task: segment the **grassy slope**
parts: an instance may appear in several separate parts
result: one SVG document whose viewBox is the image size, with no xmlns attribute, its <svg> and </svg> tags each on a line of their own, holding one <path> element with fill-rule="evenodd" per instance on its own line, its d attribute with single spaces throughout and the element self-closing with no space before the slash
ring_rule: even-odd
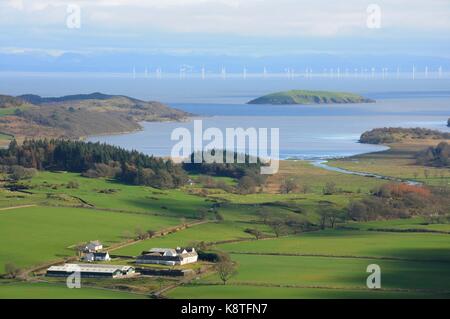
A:
<svg viewBox="0 0 450 319">
<path fill-rule="evenodd" d="M 34 198 L 44 203 L 62 205 L 73 205 L 73 203 L 46 199 L 48 194 L 67 194 L 81 198 L 90 204 L 98 208 L 129 211 L 141 213 L 160 214 L 177 217 L 193 217 L 198 209 L 202 207 L 207 208 L 212 204 L 207 202 L 202 198 L 190 195 L 181 190 L 168 190 L 162 191 L 148 187 L 128 185 L 121 184 L 111 180 L 86 178 L 74 173 L 62 173 L 40 172 L 37 176 L 27 183 L 33 187 L 31 190 L 34 194 L 31 198 L 25 194 L 14 194 L 20 196 L 12 202 L 11 198 L 6 199 L 6 193 L 0 193 L 0 205 L 11 206 L 7 204 L 19 205 L 23 202 L 29 203 Z M 70 181 L 76 181 L 79 185 L 79 189 L 67 189 L 66 184 Z M 100 190 L 113 189 L 117 191 L 110 194 L 100 193 Z"/>
<path fill-rule="evenodd" d="M 0 299 L 142 299 L 146 296 L 123 292 L 103 290 L 90 288 L 70 289 L 63 285 L 50 284 L 46 283 L 13 283 L 9 284 L 0 284 Z"/>
<path fill-rule="evenodd" d="M 387 220 L 366 222 L 364 223 L 352 223 L 348 225 L 348 226 L 360 229 L 360 230 L 375 229 L 385 229 L 402 230 L 406 230 L 415 229 L 420 230 L 439 231 L 450 232 L 450 224 L 428 224 L 423 218 L 419 217 L 414 217 L 416 218 L 407 219 Z"/>
<path fill-rule="evenodd" d="M 90 209 L 74 208 L 39 207 L 30 207 L 10 210 L 0 212 L 0 241 L 2 245 L 0 249 L 0 272 L 4 271 L 3 267 L 6 262 L 12 262 L 21 267 L 31 266 L 58 259 L 65 256 L 75 256 L 75 251 L 69 247 L 78 243 L 99 239 L 108 245 L 126 240 L 122 235 L 127 231 L 133 233 L 138 226 L 144 229 L 159 229 L 180 223 L 177 219 L 155 216 L 98 211 Z"/>
<path fill-rule="evenodd" d="M 322 287 L 346 289 L 358 288 L 366 290 L 367 266 L 371 264 L 377 264 L 381 267 L 382 275 L 382 288 L 387 289 L 409 289 L 416 290 L 425 289 L 446 290 L 450 293 L 450 286 L 441 278 L 450 276 L 450 270 L 447 263 L 408 262 L 367 259 L 283 256 L 245 255 L 232 255 L 232 259 L 239 264 L 239 273 L 230 279 L 230 284 L 276 285 L 310 287 Z M 201 282 L 221 283 L 218 275 L 212 275 L 206 278 Z M 415 276 L 416 280 L 411 281 L 411 276 Z M 434 274 L 439 273 L 441 277 Z"/>
<path fill-rule="evenodd" d="M 419 260 L 433 260 L 438 259 L 450 262 L 450 235 L 441 234 L 395 233 L 370 232 L 360 231 L 326 230 L 324 231 L 307 233 L 297 236 L 292 236 L 275 239 L 247 242 L 225 244 L 218 246 L 222 249 L 232 252 L 280 253 L 291 254 L 302 254 L 340 256 L 356 256 L 377 257 L 400 258 Z"/>
<path fill-rule="evenodd" d="M 238 263 L 238 272 L 226 287 L 215 284 L 220 282 L 215 274 L 202 279 L 194 284 L 177 288 L 169 293 L 169 297 L 178 298 L 185 296 L 192 298 L 344 298 L 450 298 L 448 283 L 444 278 L 450 278 L 449 268 L 450 258 L 450 243 L 448 235 L 405 233 L 384 233 L 372 232 L 328 230 L 283 238 L 225 244 L 217 247 L 229 251 L 259 253 L 263 255 L 247 254 L 232 254 L 232 259 Z M 365 288 L 365 281 L 367 277 L 366 268 L 370 264 L 379 264 L 382 270 L 382 289 L 401 289 L 406 291 L 370 291 Z M 264 253 L 273 253 L 340 256 L 356 256 L 348 258 L 299 256 L 284 256 L 264 255 Z M 418 261 L 391 260 L 382 259 L 386 257 L 395 258 L 413 259 Z M 357 258 L 371 255 L 374 258 Z M 443 260 L 441 262 L 428 261 L 435 259 Z"/>
<path fill-rule="evenodd" d="M 344 290 L 330 289 L 322 289 L 284 288 L 262 287 L 258 286 L 214 285 L 201 286 L 187 285 L 178 288 L 169 292 L 168 296 L 172 298 L 181 299 L 185 298 L 196 299 L 266 299 L 359 299 L 387 299 L 438 298 L 449 298 L 449 294 L 434 294 L 414 292 L 372 291 L 365 290 L 361 291 L 348 289 Z"/>
</svg>

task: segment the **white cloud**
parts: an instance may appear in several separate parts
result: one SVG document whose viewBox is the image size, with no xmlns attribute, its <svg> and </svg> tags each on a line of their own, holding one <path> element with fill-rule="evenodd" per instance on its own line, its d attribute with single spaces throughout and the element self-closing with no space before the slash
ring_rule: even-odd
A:
<svg viewBox="0 0 450 319">
<path fill-rule="evenodd" d="M 255 36 L 330 36 L 366 34 L 367 6 L 373 2 L 380 4 L 382 11 L 382 28 L 392 30 L 433 30 L 450 32 L 450 8 L 448 0 L 398 0 L 394 1 L 384 0 L 350 0 L 344 1 L 318 0 L 314 1 L 296 0 L 91 0 L 5 0 L 0 17 L 5 17 L 7 22 L 0 21 L 0 26 L 5 23 L 11 26 L 16 21 L 37 27 L 53 25 L 57 28 L 64 19 L 66 5 L 75 3 L 81 5 L 83 16 L 83 27 L 97 31 L 124 30 L 161 31 L 183 33 L 224 33 Z"/>
</svg>

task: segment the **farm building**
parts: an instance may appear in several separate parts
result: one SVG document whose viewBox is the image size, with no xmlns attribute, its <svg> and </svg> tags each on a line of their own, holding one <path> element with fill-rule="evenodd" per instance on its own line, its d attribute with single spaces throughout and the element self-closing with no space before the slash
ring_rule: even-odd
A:
<svg viewBox="0 0 450 319">
<path fill-rule="evenodd" d="M 149 251 L 145 251 L 138 257 L 136 262 L 140 264 L 158 264 L 171 266 L 176 265 L 182 265 L 197 262 L 198 255 L 194 248 L 179 248 L 174 249 L 166 248 L 154 248 Z"/>
<path fill-rule="evenodd" d="M 82 258 L 83 261 L 91 262 L 96 261 L 110 261 L 111 259 L 108 252 L 94 252 L 92 253 L 86 253 Z"/>
<path fill-rule="evenodd" d="M 96 252 L 103 249 L 103 246 L 101 242 L 97 240 L 96 241 L 92 241 L 87 244 L 84 249 L 85 252 Z"/>
<path fill-rule="evenodd" d="M 117 265 L 109 265 L 87 264 L 65 264 L 62 266 L 52 266 L 47 269 L 46 276 L 57 277 L 66 277 L 76 272 L 80 273 L 81 277 L 88 278 L 118 278 L 133 275 L 135 271 L 134 267 L 129 266 Z"/>
</svg>

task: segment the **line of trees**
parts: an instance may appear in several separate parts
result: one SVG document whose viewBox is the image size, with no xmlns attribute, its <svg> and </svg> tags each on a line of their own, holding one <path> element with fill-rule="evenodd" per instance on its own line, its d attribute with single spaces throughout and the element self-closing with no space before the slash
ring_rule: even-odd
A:
<svg viewBox="0 0 450 319">
<path fill-rule="evenodd" d="M 145 155 L 136 151 L 128 151 L 124 149 L 106 144 L 54 139 L 50 140 L 27 140 L 20 146 L 15 140 L 10 143 L 8 149 L 0 150 L 0 164 L 13 167 L 18 165 L 28 169 L 47 170 L 60 170 L 81 173 L 89 177 L 110 177 L 129 184 L 144 185 L 160 188 L 176 188 L 186 183 L 187 175 L 180 165 L 176 165 L 172 161 Z"/>
<path fill-rule="evenodd" d="M 265 164 L 258 158 L 253 158 L 247 154 L 240 154 L 233 151 L 233 163 L 227 163 L 227 151 L 222 151 L 223 156 L 222 163 L 210 163 L 206 161 L 202 153 L 192 153 L 191 155 L 190 162 L 183 163 L 183 168 L 188 172 L 194 174 L 201 174 L 213 176 L 229 177 L 238 179 L 237 191 L 242 194 L 247 194 L 254 193 L 258 187 L 264 184 L 267 177 L 261 174 L 261 167 Z M 200 163 L 195 163 L 196 156 L 201 159 Z M 243 158 L 243 163 L 239 163 L 238 159 L 241 155 Z M 213 157 L 216 153 L 216 150 L 211 150 L 210 152 Z"/>
</svg>

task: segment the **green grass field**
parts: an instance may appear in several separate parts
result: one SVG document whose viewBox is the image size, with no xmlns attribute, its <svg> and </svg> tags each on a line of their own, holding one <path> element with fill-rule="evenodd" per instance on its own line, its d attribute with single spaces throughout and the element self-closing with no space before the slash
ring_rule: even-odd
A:
<svg viewBox="0 0 450 319">
<path fill-rule="evenodd" d="M 37 176 L 27 183 L 33 188 L 30 191 L 34 193 L 36 198 L 47 202 L 54 205 L 55 199 L 51 200 L 45 198 L 46 194 L 68 194 L 82 199 L 93 206 L 104 209 L 121 210 L 135 212 L 159 214 L 181 217 L 194 217 L 200 208 L 209 208 L 212 204 L 207 202 L 203 198 L 191 195 L 181 190 L 166 190 L 162 191 L 147 187 L 121 184 L 111 180 L 87 178 L 81 176 L 75 173 L 67 173 L 39 172 Z M 66 184 L 71 181 L 75 181 L 79 184 L 79 188 L 75 189 L 67 189 Z M 55 204 L 62 205 L 74 205 L 69 202 L 60 201 Z M 104 190 L 113 190 L 113 193 L 105 193 Z"/>
<path fill-rule="evenodd" d="M 186 246 L 195 241 L 216 242 L 221 241 L 243 239 L 251 239 L 253 236 L 244 232 L 245 229 L 251 227 L 253 229 L 254 225 L 241 223 L 229 222 L 223 222 L 221 223 L 209 223 L 195 226 L 182 231 L 167 235 L 163 237 L 146 240 L 114 251 L 115 254 L 131 256 L 136 256 L 146 250 L 157 247 L 161 247 L 165 248 Z M 262 230 L 268 232 L 267 228 L 262 225 L 257 226 Z"/>
<path fill-rule="evenodd" d="M 426 222 L 424 218 L 418 217 L 417 218 L 392 220 L 374 221 L 363 223 L 351 223 L 347 226 L 357 228 L 361 230 L 374 229 L 380 229 L 405 230 L 420 230 L 435 231 L 450 232 L 450 223 L 440 224 L 430 224 Z"/>
<path fill-rule="evenodd" d="M 168 292 L 167 296 L 173 298 L 428 298 L 449 298 L 450 235 L 420 232 L 399 232 L 407 229 L 450 230 L 449 224 L 426 225 L 424 220 L 419 218 L 361 223 L 349 223 L 344 225 L 358 230 L 326 230 L 255 241 L 252 236 L 243 231 L 247 228 L 257 228 L 269 235 L 273 235 L 267 225 L 262 224 L 261 210 L 269 211 L 272 218 L 303 220 L 318 223 L 317 210 L 324 205 L 342 209 L 352 200 L 363 198 L 372 188 L 386 182 L 369 178 L 345 175 L 316 168 L 305 162 L 286 161 L 282 166 L 282 175 L 269 180 L 267 193 L 241 195 L 208 188 L 209 196 L 197 196 L 193 194 L 202 187 L 198 184 L 177 190 L 159 190 L 147 187 L 126 185 L 110 180 L 85 178 L 75 173 L 40 172 L 30 180 L 21 182 L 30 187 L 27 192 L 14 192 L 0 188 L 0 273 L 4 271 L 5 263 L 12 262 L 23 269 L 75 255 L 74 245 L 91 240 L 99 239 L 107 245 L 123 242 L 139 228 L 143 230 L 156 230 L 180 224 L 185 218 L 198 217 L 200 212 L 210 209 L 216 201 L 221 202 L 218 211 L 225 220 L 219 223 L 212 221 L 213 213 L 208 213 L 209 222 L 161 237 L 142 241 L 113 251 L 112 254 L 134 256 L 149 248 L 186 246 L 195 241 L 213 242 L 235 240 L 239 242 L 215 245 L 211 248 L 228 251 L 239 269 L 228 286 L 216 285 L 219 280 L 216 274 L 209 274 Z M 75 291 L 69 290 L 58 282 L 33 284 L 0 280 L 0 298 L 129 298 L 146 297 L 110 290 L 93 289 L 93 287 L 112 289 L 120 287 L 147 294 L 158 288 L 160 283 L 156 279 L 141 278 L 106 281 L 90 280 L 90 287 Z M 366 266 L 373 263 L 382 267 L 382 287 L 386 290 L 370 291 L 365 288 Z M 310 186 L 309 191 L 277 195 L 280 179 L 292 176 L 301 184 Z M 340 191 L 334 195 L 322 195 L 322 187 L 329 181 L 335 182 Z M 66 188 L 70 180 L 79 183 L 79 188 Z M 31 204 L 36 206 L 2 210 L 2 208 Z M 367 231 L 370 229 L 390 229 L 398 232 Z M 236 182 L 231 179 L 220 179 L 231 185 Z M 113 263 L 129 263 L 124 258 Z M 205 264 L 200 263 L 192 268 L 196 269 Z"/>
<path fill-rule="evenodd" d="M 450 294 L 434 294 L 414 292 L 379 291 L 340 289 L 324 289 L 284 288 L 279 288 L 255 286 L 235 285 L 185 285 L 169 292 L 168 297 L 176 299 L 183 299 L 187 298 L 192 299 L 387 299 L 442 298 L 450 298 Z"/>
<path fill-rule="evenodd" d="M 238 274 L 230 279 L 230 284 L 243 284 L 295 286 L 302 288 L 311 287 L 334 288 L 351 288 L 366 289 L 367 265 L 376 264 L 381 267 L 382 275 L 382 288 L 387 289 L 426 290 L 430 289 L 439 291 L 446 290 L 450 293 L 448 282 L 442 280 L 442 276 L 448 278 L 450 274 L 449 263 L 410 262 L 370 259 L 345 258 L 286 256 L 248 255 L 232 254 L 232 259 L 239 264 Z M 211 275 L 200 282 L 221 283 L 218 275 Z M 441 276 L 435 276 L 437 272 Z M 417 279 L 412 281 L 412 277 Z"/>
<path fill-rule="evenodd" d="M 78 208 L 56 207 L 38 207 L 31 207 L 0 211 L 0 240 L 3 244 L 0 250 L 0 272 L 4 272 L 4 263 L 12 262 L 21 267 L 28 267 L 68 256 L 75 256 L 75 251 L 69 247 L 86 241 L 99 239 L 108 245 L 127 240 L 123 237 L 126 231 L 132 234 L 138 226 L 144 230 L 151 229 L 155 230 L 179 224 L 179 220 L 174 218 L 137 214 L 120 213 Z"/>
<path fill-rule="evenodd" d="M 172 298 L 236 298 L 397 298 L 450 298 L 450 287 L 446 278 L 450 278 L 450 243 L 448 235 L 435 234 L 371 232 L 357 231 L 329 230 L 282 238 L 222 244 L 217 247 L 230 252 L 241 252 L 231 254 L 232 259 L 237 265 L 237 274 L 230 279 L 227 286 L 221 286 L 219 276 L 213 274 L 195 281 L 190 285 L 179 287 L 167 294 Z M 382 291 L 371 291 L 366 289 L 367 267 L 370 263 L 381 266 Z M 317 255 L 315 256 L 292 256 L 275 254 L 282 254 Z M 344 258 L 331 256 L 349 256 Z M 394 260 L 398 258 L 406 260 Z"/>
<path fill-rule="evenodd" d="M 12 283 L 4 284 L 0 283 L 0 299 L 142 299 L 147 297 L 144 295 L 133 294 L 124 292 L 90 288 L 70 289 L 64 285 L 60 284 L 36 283 Z"/>
<path fill-rule="evenodd" d="M 450 262 L 450 235 L 443 234 L 397 233 L 357 231 L 328 230 L 324 231 L 307 233 L 297 236 L 292 236 L 280 238 L 247 242 L 232 243 L 220 245 L 217 247 L 226 251 L 235 252 L 275 253 L 286 254 L 326 255 L 335 256 L 350 256 L 386 258 L 397 258 L 417 260 L 442 260 Z"/>
<path fill-rule="evenodd" d="M 14 115 L 17 109 L 18 110 L 21 108 L 13 107 L 9 107 L 7 108 L 0 108 L 0 116 Z M 22 109 L 24 109 L 23 107 Z"/>
</svg>

